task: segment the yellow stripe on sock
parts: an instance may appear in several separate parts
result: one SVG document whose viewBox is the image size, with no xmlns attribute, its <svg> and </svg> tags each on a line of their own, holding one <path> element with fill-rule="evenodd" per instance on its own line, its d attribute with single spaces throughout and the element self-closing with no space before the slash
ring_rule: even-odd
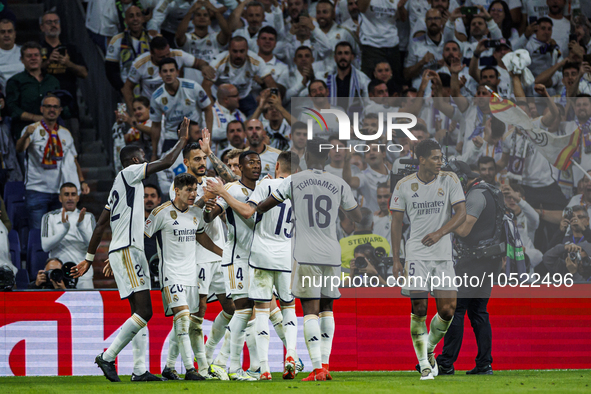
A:
<svg viewBox="0 0 591 394">
<path fill-rule="evenodd" d="M 308 315 L 304 316 L 304 323 L 305 323 L 310 320 L 317 320 L 320 318 L 316 315 Z"/>
<path fill-rule="evenodd" d="M 322 311 L 324 312 L 320 312 L 319 316 L 320 318 L 325 317 L 333 317 L 333 312 L 331 311 Z"/>
</svg>

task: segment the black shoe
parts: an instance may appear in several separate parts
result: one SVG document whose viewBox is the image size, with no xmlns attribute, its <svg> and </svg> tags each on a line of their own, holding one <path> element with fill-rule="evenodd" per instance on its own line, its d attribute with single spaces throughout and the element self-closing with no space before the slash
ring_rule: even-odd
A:
<svg viewBox="0 0 591 394">
<path fill-rule="evenodd" d="M 491 365 L 490 364 L 484 367 L 478 367 L 478 366 L 471 370 L 466 372 L 467 375 L 493 375 L 493 370 Z"/>
<path fill-rule="evenodd" d="M 131 381 L 165 381 L 169 379 L 165 378 L 162 378 L 152 374 L 147 371 L 145 373 L 141 375 L 137 375 L 133 373 L 132 372 Z"/>
<path fill-rule="evenodd" d="M 186 371 L 185 376 L 185 380 L 194 380 L 198 381 L 202 380 L 206 380 L 206 378 L 200 375 L 194 367 L 193 369 Z"/>
<path fill-rule="evenodd" d="M 121 382 L 116 371 L 115 362 L 108 362 L 103 359 L 103 352 L 95 357 L 95 362 L 102 371 L 104 375 L 109 381 L 114 382 Z"/>
<path fill-rule="evenodd" d="M 453 365 L 450 367 L 446 367 L 438 364 L 439 370 L 438 376 L 445 375 L 454 375 L 455 373 L 455 369 Z"/>
<path fill-rule="evenodd" d="M 167 379 L 170 380 L 181 380 L 181 379 L 176 370 L 168 367 L 167 368 L 166 366 L 162 372 L 162 376 Z"/>
<path fill-rule="evenodd" d="M 417 371 L 417 372 L 421 373 L 420 364 L 416 364 L 415 368 Z"/>
</svg>

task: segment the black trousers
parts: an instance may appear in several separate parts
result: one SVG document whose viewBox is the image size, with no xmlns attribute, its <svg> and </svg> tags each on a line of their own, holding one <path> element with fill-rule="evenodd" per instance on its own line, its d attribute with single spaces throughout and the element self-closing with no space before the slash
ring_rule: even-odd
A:
<svg viewBox="0 0 591 394">
<path fill-rule="evenodd" d="M 469 318 L 477 341 L 478 353 L 476 357 L 476 367 L 485 367 L 491 364 L 493 359 L 491 354 L 492 344 L 492 333 L 487 306 L 489 298 L 461 298 L 461 288 L 458 294 L 457 305 L 452 323 L 444 337 L 444 345 L 442 353 L 437 358 L 438 364 L 450 369 L 457 359 L 459 355 L 463 339 L 464 329 L 464 319 L 466 312 Z"/>
</svg>

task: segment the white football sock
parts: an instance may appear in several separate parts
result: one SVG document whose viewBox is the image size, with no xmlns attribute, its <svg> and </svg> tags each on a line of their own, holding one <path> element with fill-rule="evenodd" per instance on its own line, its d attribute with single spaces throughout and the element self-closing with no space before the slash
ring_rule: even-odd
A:
<svg viewBox="0 0 591 394">
<path fill-rule="evenodd" d="M 197 362 L 198 366 L 199 373 L 203 375 L 207 374 L 208 366 L 207 360 L 205 354 L 204 336 L 202 328 L 203 318 L 191 315 L 190 320 L 189 334 L 194 355 Z"/>
<path fill-rule="evenodd" d="M 304 318 L 304 336 L 308 350 L 312 363 L 313 369 L 318 369 L 322 368 L 321 352 L 321 348 L 320 343 L 321 333 L 318 320 L 319 320 L 318 315 L 305 315 Z"/>
<path fill-rule="evenodd" d="M 319 324 L 321 332 L 321 344 L 322 364 L 329 364 L 329 361 L 332 348 L 332 344 L 335 330 L 335 325 L 334 316 L 332 311 L 326 311 L 319 314 Z"/>
<path fill-rule="evenodd" d="M 137 335 L 134 336 L 132 340 L 132 347 L 134 364 L 133 373 L 138 376 L 144 374 L 147 370 L 145 361 L 146 357 L 146 353 L 148 342 L 147 333 L 147 329 L 148 328 L 144 327 L 138 331 Z"/>
<path fill-rule="evenodd" d="M 287 352 L 286 351 L 287 356 L 294 357 L 294 361 L 298 362 L 296 351 L 297 338 L 298 330 L 298 323 L 295 310 L 295 305 L 291 305 L 283 308 L 282 312 L 283 316 L 282 325 L 284 330 L 285 336 L 285 344 Z"/>
<path fill-rule="evenodd" d="M 227 328 L 226 331 L 221 349 L 213 364 L 226 368 L 230 353 L 231 335 L 229 330 Z"/>
<path fill-rule="evenodd" d="M 240 310 L 236 310 L 228 326 L 230 333 L 230 372 L 232 373 L 241 368 L 240 357 L 244 344 L 244 332 L 252 313 L 252 309 L 244 309 Z"/>
<path fill-rule="evenodd" d="M 268 354 L 270 337 L 269 332 L 269 309 L 261 309 L 255 308 L 256 315 L 255 322 L 255 335 L 257 351 L 260 363 L 261 373 L 270 372 L 268 361 Z"/>
<path fill-rule="evenodd" d="M 175 332 L 176 332 L 180 349 L 181 357 L 186 370 L 194 369 L 192 350 L 191 345 L 191 341 L 189 336 L 190 316 L 189 310 L 183 310 L 175 314 L 174 319 Z"/>
<path fill-rule="evenodd" d="M 448 329 L 454 317 L 448 321 L 443 320 L 438 313 L 431 319 L 430 325 L 430 329 L 428 337 L 428 342 L 427 353 L 433 353 L 436 346 L 444 336 Z"/>
<path fill-rule="evenodd" d="M 283 315 L 281 310 L 278 306 L 272 311 L 270 312 L 269 319 L 275 331 L 279 337 L 282 341 L 285 347 L 287 348 L 285 334 L 283 327 Z"/>
<path fill-rule="evenodd" d="M 206 348 L 206 357 L 209 365 L 213 359 L 214 352 L 217 345 L 224 336 L 226 332 L 226 328 L 230 321 L 232 316 L 223 311 L 221 311 L 217 316 L 214 321 L 209 335 L 205 346 Z"/>
<path fill-rule="evenodd" d="M 257 371 L 260 367 L 260 361 L 258 353 L 256 335 L 257 337 L 257 333 L 255 329 L 255 320 L 250 320 L 247 325 L 245 331 L 245 338 L 247 346 L 249 353 L 249 371 Z"/>
<path fill-rule="evenodd" d="M 426 316 L 418 316 L 411 313 L 411 321 L 410 328 L 412 340 L 416 355 L 420 365 L 421 370 L 428 368 L 430 369 L 431 367 L 427 357 L 428 334 L 426 324 Z"/>
<path fill-rule="evenodd" d="M 120 331 L 112 343 L 103 355 L 103 359 L 108 362 L 114 361 L 123 348 L 128 344 L 139 331 L 147 325 L 147 322 L 137 314 L 134 313 L 131 317 L 127 319 L 121 327 Z"/>
<path fill-rule="evenodd" d="M 175 368 L 176 360 L 180 352 L 178 343 L 178 339 L 175 328 L 173 323 L 173 328 L 170 333 L 168 337 L 169 344 L 167 356 L 166 367 L 174 370 Z"/>
</svg>

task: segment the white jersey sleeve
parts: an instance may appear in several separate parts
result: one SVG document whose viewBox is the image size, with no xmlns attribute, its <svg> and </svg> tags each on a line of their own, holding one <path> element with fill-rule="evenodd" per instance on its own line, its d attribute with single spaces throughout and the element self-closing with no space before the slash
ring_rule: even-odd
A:
<svg viewBox="0 0 591 394">
<path fill-rule="evenodd" d="M 155 208 L 150 214 L 148 218 L 146 219 L 145 223 L 144 232 L 145 236 L 149 237 L 150 238 L 157 232 L 162 229 L 161 228 L 162 224 L 160 219 L 164 216 L 163 215 L 155 216 L 153 211 L 157 208 Z"/>
</svg>

